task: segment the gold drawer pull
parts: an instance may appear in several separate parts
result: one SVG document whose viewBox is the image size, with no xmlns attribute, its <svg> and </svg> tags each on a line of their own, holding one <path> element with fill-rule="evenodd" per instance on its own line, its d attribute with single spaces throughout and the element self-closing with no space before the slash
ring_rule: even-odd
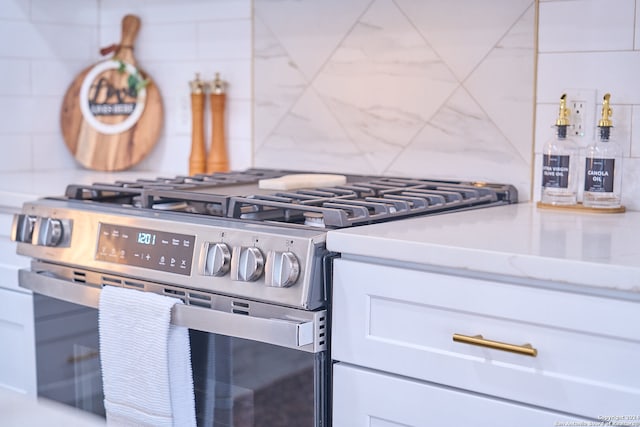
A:
<svg viewBox="0 0 640 427">
<path fill-rule="evenodd" d="M 482 335 L 468 336 L 455 333 L 453 335 L 453 341 L 501 350 L 536 357 L 537 355 L 537 349 L 533 348 L 531 344 L 516 345 L 490 340 L 484 339 Z"/>
<path fill-rule="evenodd" d="M 99 352 L 95 350 L 94 350 L 87 352 L 87 353 L 76 356 L 71 356 L 67 357 L 67 363 L 72 364 L 78 363 L 81 362 L 95 358 L 99 356 Z"/>
</svg>

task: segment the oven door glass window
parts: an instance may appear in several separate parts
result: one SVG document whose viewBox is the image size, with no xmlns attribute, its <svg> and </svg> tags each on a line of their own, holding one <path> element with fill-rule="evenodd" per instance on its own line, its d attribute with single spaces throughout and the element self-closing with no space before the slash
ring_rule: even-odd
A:
<svg viewBox="0 0 640 427">
<path fill-rule="evenodd" d="M 327 425 L 322 423 L 326 416 L 326 356 L 324 352 L 314 354 L 258 342 L 191 330 L 190 334 L 196 405 L 197 424 L 201 426 L 230 427 L 278 427 Z"/>
</svg>

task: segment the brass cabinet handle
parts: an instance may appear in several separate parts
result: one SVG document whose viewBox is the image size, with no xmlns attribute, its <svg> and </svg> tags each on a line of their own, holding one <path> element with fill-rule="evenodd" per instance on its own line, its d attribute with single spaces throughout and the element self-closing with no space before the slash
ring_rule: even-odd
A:
<svg viewBox="0 0 640 427">
<path fill-rule="evenodd" d="M 72 364 L 78 363 L 83 361 L 88 360 L 95 358 L 99 356 L 99 352 L 95 350 L 94 350 L 87 352 L 87 353 L 76 356 L 71 356 L 67 357 L 67 363 Z"/>
<path fill-rule="evenodd" d="M 484 339 L 482 335 L 469 336 L 455 333 L 453 335 L 453 341 L 495 349 L 512 352 L 533 357 L 537 357 L 537 349 L 533 348 L 531 344 L 517 345 Z"/>
</svg>

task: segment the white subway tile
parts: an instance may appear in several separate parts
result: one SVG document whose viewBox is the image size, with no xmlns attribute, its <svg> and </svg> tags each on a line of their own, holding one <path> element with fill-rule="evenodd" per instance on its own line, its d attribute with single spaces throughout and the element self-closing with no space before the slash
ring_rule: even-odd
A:
<svg viewBox="0 0 640 427">
<path fill-rule="evenodd" d="M 164 107 L 164 134 L 170 138 L 175 135 L 190 135 L 192 129 L 190 97 L 188 93 L 188 89 L 185 89 L 185 93 L 181 95 L 164 94 L 162 89 L 159 85 Z"/>
<path fill-rule="evenodd" d="M 635 29 L 634 48 L 636 50 L 640 50 L 640 3 L 636 1 L 636 10 L 635 19 L 636 25 Z"/>
<path fill-rule="evenodd" d="M 142 25 L 134 44 L 135 48 L 134 53 L 135 58 L 139 61 L 179 61 L 194 60 L 196 57 L 196 29 L 194 25 L 180 23 L 176 24 Z M 102 25 L 99 32 L 99 46 L 103 47 L 119 43 L 121 39 L 121 27 L 119 23 L 115 25 Z"/>
<path fill-rule="evenodd" d="M 533 189 L 533 193 L 531 199 L 532 201 L 536 202 L 541 200 L 541 184 L 540 171 L 542 167 L 542 155 L 537 153 L 534 157 L 534 162 Z"/>
<path fill-rule="evenodd" d="M 0 134 L 0 147 L 2 148 L 3 154 L 0 158 L 0 171 L 5 172 L 13 171 L 30 170 L 32 166 L 32 145 L 30 136 L 23 134 Z"/>
<path fill-rule="evenodd" d="M 23 20 L 28 20 L 30 12 L 30 0 L 2 0 L 2 7 L 0 7 L 0 19 Z"/>
<path fill-rule="evenodd" d="M 34 96 L 32 99 L 32 107 L 28 114 L 28 119 L 31 123 L 28 130 L 34 134 L 41 133 L 53 133 L 60 132 L 60 116 L 61 112 L 62 98 L 58 96 Z"/>
<path fill-rule="evenodd" d="M 631 124 L 632 122 L 631 131 L 631 150 L 630 154 L 632 158 L 633 157 L 640 158 L 640 105 L 633 105 L 632 110 Z"/>
<path fill-rule="evenodd" d="M 536 107 L 535 139 L 534 150 L 536 154 L 541 153 L 545 144 L 554 136 L 554 128 L 553 126 L 556 120 L 558 113 L 558 104 L 542 104 L 538 103 Z"/>
<path fill-rule="evenodd" d="M 571 1 L 545 2 L 539 5 L 539 52 L 546 52 L 587 51 L 610 50 L 628 50 L 633 49 L 634 35 L 634 22 L 635 0 L 576 0 Z"/>
<path fill-rule="evenodd" d="M 197 58 L 196 49 L 196 26 L 192 24 L 170 24 L 148 25 L 141 29 L 135 47 L 135 58 L 140 61 L 151 60 L 163 60 L 178 61 L 193 60 Z"/>
<path fill-rule="evenodd" d="M 195 22 L 219 20 L 251 19 L 251 0 L 187 0 L 183 1 L 171 0 L 159 0 L 130 2 L 130 0 L 109 0 L 100 4 L 101 22 L 109 25 L 120 21 L 123 16 L 128 13 L 136 14 L 141 18 L 143 26 L 147 24 L 160 24 L 186 22 L 190 23 Z"/>
<path fill-rule="evenodd" d="M 538 74 L 537 101 L 544 103 L 554 103 L 565 88 L 597 89 L 597 99 L 601 99 L 606 92 L 610 93 L 617 104 L 640 104 L 640 51 L 620 52 L 541 53 L 538 57 Z"/>
<path fill-rule="evenodd" d="M 164 95 L 171 96 L 185 95 L 189 93 L 189 81 L 194 79 L 195 73 L 199 73 L 202 80 L 209 81 L 213 80 L 215 73 L 219 72 L 221 77 L 227 84 L 227 97 L 233 99 L 251 99 L 251 60 L 240 60 L 218 61 L 199 60 L 181 62 L 167 61 L 146 61 L 140 64 L 151 76 L 156 82 Z"/>
<path fill-rule="evenodd" d="M 4 21 L 0 27 L 0 57 L 8 57 L 29 58 L 45 50 L 40 39 L 36 35 L 32 24 L 25 22 L 20 22 Z M 20 40 L 20 43 L 16 43 L 16 40 Z"/>
<path fill-rule="evenodd" d="M 98 49 L 119 43 L 121 39 L 121 27 L 119 23 L 113 24 L 113 23 L 108 25 L 103 23 L 99 26 L 98 33 L 98 38 L 97 42 L 98 46 Z M 138 48 L 137 43 L 135 43 L 136 50 Z M 134 54 L 138 54 L 137 53 L 134 49 Z M 137 42 L 137 39 L 133 42 Z"/>
<path fill-rule="evenodd" d="M 17 59 L 0 59 L 0 76 L 3 76 L 0 80 L 0 95 L 27 95 L 31 94 L 30 87 L 31 68 L 29 62 L 30 61 Z"/>
<path fill-rule="evenodd" d="M 190 151 L 191 141 L 190 136 L 185 135 L 173 136 L 164 135 L 158 142 L 146 158 L 133 168 L 135 170 L 145 170 L 160 171 L 168 175 L 179 174 L 188 174 L 188 162 Z"/>
<path fill-rule="evenodd" d="M 28 133 L 32 131 L 34 99 L 30 97 L 1 96 L 0 99 L 0 132 L 4 133 Z"/>
<path fill-rule="evenodd" d="M 251 102 L 247 100 L 228 100 L 226 108 L 226 120 L 228 128 L 227 137 L 228 140 L 250 140 L 252 136 L 251 126 L 252 128 Z"/>
<path fill-rule="evenodd" d="M 56 133 L 50 133 L 36 134 L 32 136 L 33 142 L 33 159 L 32 161 L 34 170 L 73 169 L 81 169 L 82 167 L 76 162 L 74 157 L 68 149 L 59 131 Z"/>
<path fill-rule="evenodd" d="M 623 160 L 623 176 L 621 188 L 622 190 L 622 204 L 629 210 L 640 210 L 640 159 L 636 158 L 627 158 Z"/>
<path fill-rule="evenodd" d="M 141 21 L 141 27 L 144 28 L 149 23 L 147 18 L 148 10 L 154 6 L 149 6 L 148 2 L 141 0 L 136 1 L 124 0 L 110 0 L 106 1 L 100 1 L 99 8 L 99 23 L 100 27 L 107 26 L 115 26 L 120 27 L 123 17 L 128 14 L 137 15 Z"/>
<path fill-rule="evenodd" d="M 48 24 L 34 24 L 26 22 L 7 22 L 0 24 L 0 57 L 51 59 L 79 59 L 88 60 L 95 57 L 97 33 L 95 28 Z"/>
<path fill-rule="evenodd" d="M 631 154 L 631 136 L 632 114 L 632 107 L 629 105 L 619 105 L 615 103 L 615 99 L 612 98 L 610 107 L 613 112 L 611 118 L 614 126 L 611 135 L 612 140 L 615 140 L 622 150 L 623 157 L 629 157 Z M 596 119 L 600 119 L 603 104 L 599 103 L 596 107 Z"/>
<path fill-rule="evenodd" d="M 88 62 L 93 62 L 99 57 L 97 43 L 97 29 L 94 27 L 78 27 L 62 25 L 57 25 L 37 24 L 38 32 L 48 46 L 48 54 L 45 58 L 52 58 L 66 60 L 85 60 Z"/>
<path fill-rule="evenodd" d="M 71 83 L 83 69 L 91 65 L 86 61 L 77 61 L 35 60 L 31 62 L 32 76 L 32 94 L 39 96 L 45 95 L 54 96 L 59 96 L 61 101 Z"/>
<path fill-rule="evenodd" d="M 228 151 L 230 170 L 243 170 L 251 167 L 253 163 L 252 146 L 251 139 L 229 139 L 227 150 Z"/>
<path fill-rule="evenodd" d="M 237 20 L 235 21 L 211 22 L 197 24 L 198 32 L 197 44 L 198 46 L 198 58 L 203 59 L 250 59 L 252 55 L 251 32 L 251 20 Z"/>
<path fill-rule="evenodd" d="M 95 27 L 98 23 L 98 0 L 31 0 L 31 20 L 34 22 L 40 22 L 77 25 Z"/>
<path fill-rule="evenodd" d="M 60 97 L 30 96 L 2 96 L 0 99 L 0 133 L 24 133 L 28 134 L 35 133 L 57 132 L 60 128 L 59 126 L 60 107 L 62 100 Z"/>
</svg>

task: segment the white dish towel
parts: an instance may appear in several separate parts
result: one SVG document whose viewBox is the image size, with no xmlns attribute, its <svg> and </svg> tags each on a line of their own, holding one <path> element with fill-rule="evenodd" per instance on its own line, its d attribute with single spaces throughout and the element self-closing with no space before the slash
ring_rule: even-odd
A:
<svg viewBox="0 0 640 427">
<path fill-rule="evenodd" d="M 136 290 L 105 285 L 101 292 L 99 304 L 100 353 L 107 420 L 108 426 L 195 426 L 195 406 L 188 329 L 170 324 L 171 308 L 176 304 L 183 304 L 179 299 Z"/>
</svg>

